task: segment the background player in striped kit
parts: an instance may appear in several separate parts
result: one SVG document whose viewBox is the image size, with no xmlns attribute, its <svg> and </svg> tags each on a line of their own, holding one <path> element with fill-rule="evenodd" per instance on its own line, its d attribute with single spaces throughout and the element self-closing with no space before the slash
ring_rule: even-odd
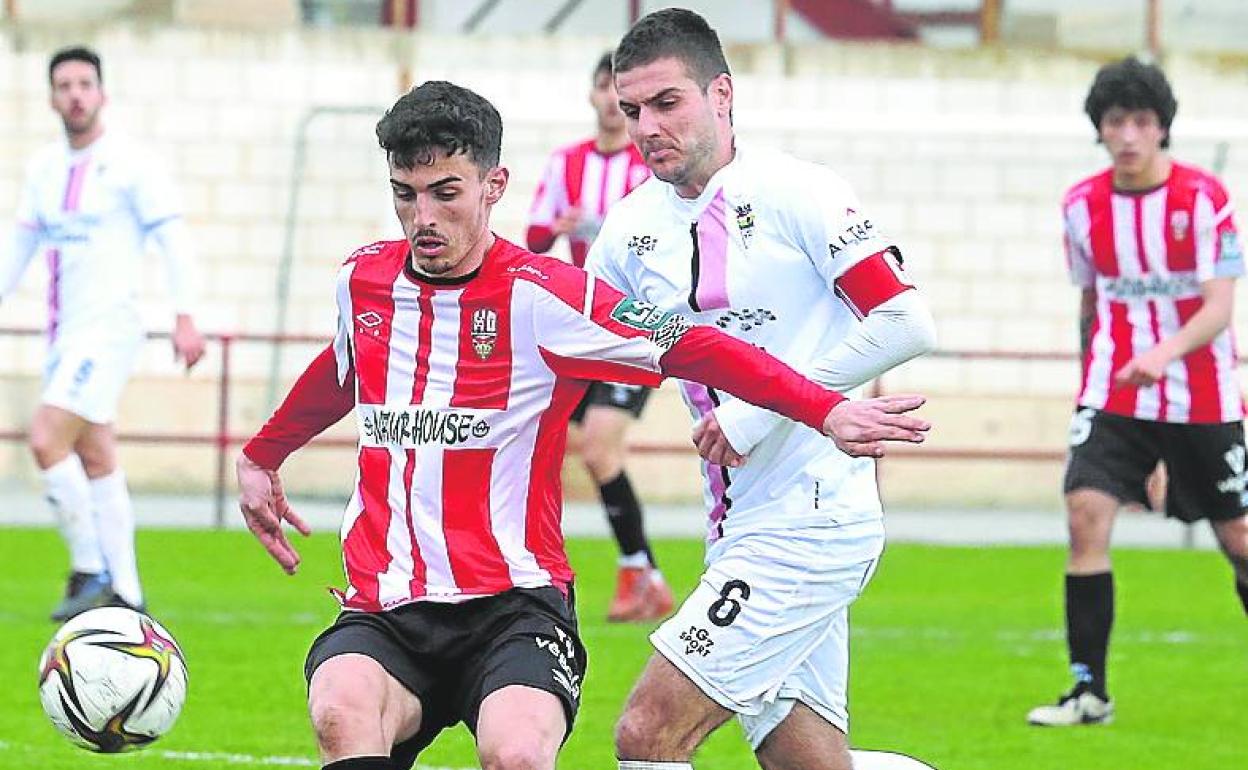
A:
<svg viewBox="0 0 1248 770">
<path fill-rule="evenodd" d="M 593 382 L 573 414 L 568 453 L 580 455 L 597 487 L 620 553 L 616 589 L 608 611 L 608 620 L 645 622 L 666 617 L 673 605 L 672 595 L 658 568 L 645 531 L 642 508 L 625 467 L 627 429 L 639 417 L 650 394 L 649 388 L 618 383 Z M 529 249 L 537 254 L 549 251 L 560 237 L 566 237 L 574 265 L 581 266 L 608 209 L 648 177 L 650 172 L 626 132 L 613 81 L 610 51 L 596 63 L 589 100 L 596 114 L 596 134 L 592 138 L 555 150 L 548 162 L 531 207 L 526 239 Z"/>
<path fill-rule="evenodd" d="M 1167 151 L 1177 103 L 1161 69 L 1130 58 L 1100 68 L 1086 100 L 1085 110 L 1111 158 L 1111 167 L 1071 187 L 1063 204 L 1066 253 L 1073 282 L 1082 289 L 1080 319 L 1083 366 L 1077 409 L 1071 424 L 1069 458 L 1064 483 L 1071 541 L 1065 581 L 1067 642 L 1075 686 L 1056 703 L 1030 710 L 1028 722 L 1048 726 L 1107 723 L 1115 713 L 1107 690 L 1106 659 L 1114 612 L 1114 588 L 1108 548 L 1116 511 L 1124 504 L 1149 506 L 1144 479 L 1162 459 L 1169 474 L 1164 512 L 1187 522 L 1208 519 L 1233 569 L 1238 595 L 1248 613 L 1248 519 L 1245 515 L 1245 455 L 1242 399 L 1235 371 L 1237 363 L 1231 328 L 1235 280 L 1244 273 L 1242 250 L 1225 189 L 1212 173 L 1172 160 Z"/>
<path fill-rule="evenodd" d="M 508 171 L 499 165 L 502 126 L 496 109 L 480 96 L 448 83 L 430 81 L 401 98 L 378 124 L 378 138 L 388 157 L 395 208 L 407 239 L 357 249 L 340 271 L 337 290 L 339 322 L 335 340 L 307 369 L 273 417 L 245 448 L 237 463 L 241 509 L 252 532 L 286 571 L 293 572 L 300 560 L 282 531 L 283 520 L 306 532 L 282 493 L 277 469 L 288 454 L 354 408 L 360 425 L 357 479 L 341 530 L 348 583 L 340 617 L 313 645 L 308 657 L 309 707 L 325 767 L 340 770 L 407 768 L 442 728 L 463 721 L 475 734 L 483 768 L 551 768 L 577 710 L 585 662 L 573 608 L 572 577 L 562 543 L 559 475 L 568 418 L 589 380 L 608 379 L 656 386 L 664 375 L 708 382 L 825 432 L 846 451 L 878 457 L 886 440 L 922 442 L 928 424 L 908 414 L 924 400 L 911 395 L 852 402 L 807 380 L 757 348 L 632 299 L 574 266 L 524 251 L 489 231 L 489 213 L 506 189 Z"/>
<path fill-rule="evenodd" d="M 119 467 L 114 426 L 117 404 L 144 337 L 135 296 L 143 276 L 142 253 L 149 244 L 161 252 L 175 317 L 172 339 L 175 356 L 192 368 L 205 351 L 191 314 L 190 240 L 170 182 L 148 152 L 105 130 L 101 112 L 106 102 L 99 55 L 79 46 L 56 52 L 49 62 L 50 104 L 62 119 L 66 140 L 44 148 L 30 162 L 20 200 L 12 256 L 0 275 L 0 297 L 9 294 L 40 247 L 46 251 L 50 281 L 48 296 L 49 349 L 41 401 L 31 422 L 29 442 L 71 556 L 71 573 L 64 599 L 51 615 L 58 622 L 99 604 L 116 603 L 138 607 L 144 604 L 135 556 L 133 511 L 123 472 Z"/>
</svg>

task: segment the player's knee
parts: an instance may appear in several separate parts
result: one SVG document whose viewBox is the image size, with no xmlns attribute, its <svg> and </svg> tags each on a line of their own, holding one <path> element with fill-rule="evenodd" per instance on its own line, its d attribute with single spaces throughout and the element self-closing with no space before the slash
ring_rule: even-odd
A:
<svg viewBox="0 0 1248 770">
<path fill-rule="evenodd" d="M 656 751 L 663 751 L 669 748 L 664 721 L 656 718 L 654 714 L 648 710 L 629 705 L 617 721 L 614 737 L 617 757 L 628 759 L 647 759 L 653 757 Z"/>
<path fill-rule="evenodd" d="M 559 744 L 549 745 L 540 736 L 518 733 L 491 745 L 482 745 L 479 749 L 482 770 L 553 770 Z"/>
<path fill-rule="evenodd" d="M 36 429 L 32 429 L 28 441 L 28 445 L 39 467 L 48 468 L 63 460 L 69 455 L 70 449 L 69 445 L 50 431 Z"/>
<path fill-rule="evenodd" d="M 378 715 L 369 711 L 364 702 L 344 689 L 334 688 L 323 688 L 318 692 L 313 692 L 309 699 L 309 713 L 318 744 L 325 755 L 336 756 L 351 752 L 354 740 L 362 734 L 376 730 L 368 727 L 378 721 Z"/>
<path fill-rule="evenodd" d="M 622 470 L 624 454 L 622 448 L 599 441 L 586 441 L 582 448 L 582 458 L 587 468 L 597 483 L 602 484 L 610 481 L 617 477 Z"/>
</svg>

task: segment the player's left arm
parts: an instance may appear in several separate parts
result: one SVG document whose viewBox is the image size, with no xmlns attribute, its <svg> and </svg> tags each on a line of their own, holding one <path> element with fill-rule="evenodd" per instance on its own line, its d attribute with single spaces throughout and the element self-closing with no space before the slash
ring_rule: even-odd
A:
<svg viewBox="0 0 1248 770">
<path fill-rule="evenodd" d="M 206 342 L 195 324 L 193 308 L 197 283 L 191 238 L 180 207 L 179 197 L 170 178 L 159 164 L 149 160 L 136 167 L 130 198 L 133 212 L 148 241 L 162 257 L 168 292 L 175 316 L 172 334 L 172 343 L 175 359 L 183 361 L 188 371 L 203 357 Z"/>
<path fill-rule="evenodd" d="M 832 437 L 841 449 L 849 454 L 879 456 L 883 453 L 883 441 L 921 442 L 930 425 L 909 413 L 925 402 L 921 396 L 900 396 L 851 402 L 838 393 L 809 380 L 767 352 L 710 327 L 692 325 L 686 318 L 626 296 L 606 283 L 586 275 L 584 288 L 563 293 L 539 291 L 535 333 L 548 366 L 560 375 L 579 378 L 656 386 L 661 377 L 674 377 L 704 384 L 809 426 Z"/>
<path fill-rule="evenodd" d="M 1233 316 L 1235 280 L 1244 274 L 1244 260 L 1242 248 L 1232 215 L 1232 208 L 1220 186 L 1215 186 L 1211 195 L 1198 194 L 1193 218 L 1196 256 L 1197 276 L 1200 281 L 1202 305 L 1172 336 L 1161 339 L 1156 346 L 1135 356 L 1113 376 L 1118 385 L 1150 386 L 1161 380 L 1170 364 L 1207 345 L 1230 326 Z"/>
<path fill-rule="evenodd" d="M 836 346 L 800 369 L 811 379 L 839 391 L 850 390 L 935 347 L 935 325 L 928 306 L 902 268 L 901 251 L 879 232 L 871 219 L 858 213 L 859 205 L 842 181 L 822 187 L 826 192 L 792 201 L 795 209 L 789 221 L 794 240 L 799 243 L 826 284 L 860 319 Z M 779 416 L 731 400 L 718 407 L 695 428 L 695 442 L 704 458 L 721 464 L 740 465 L 747 453 L 782 421 Z"/>
</svg>

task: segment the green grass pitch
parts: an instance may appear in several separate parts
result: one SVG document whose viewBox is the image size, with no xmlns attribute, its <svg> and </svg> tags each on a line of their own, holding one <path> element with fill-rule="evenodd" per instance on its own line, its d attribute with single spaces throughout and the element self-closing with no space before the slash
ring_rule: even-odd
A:
<svg viewBox="0 0 1248 770">
<path fill-rule="evenodd" d="M 869 590 L 853 609 L 852 743 L 915 754 L 942 770 L 1159 770 L 1243 767 L 1245 699 L 1248 688 L 1248 624 L 1233 592 L 1229 569 L 1218 555 L 1203 552 L 1121 550 L 1115 558 L 1119 602 L 1109 681 L 1118 706 L 1118 722 L 1108 727 L 1061 730 L 1029 728 L 1022 721 L 1027 708 L 1055 696 L 1066 685 L 1060 597 L 1062 552 L 1054 548 L 962 548 L 892 545 Z M 305 559 L 298 577 L 286 578 L 245 532 L 141 531 L 140 558 L 154 615 L 176 635 L 188 656 L 191 677 L 188 703 L 174 732 L 143 753 L 100 758 L 74 748 L 52 731 L 38 704 L 35 668 L 40 651 L 55 628 L 45 617 L 62 587 L 63 548 L 53 530 L 0 529 L 0 555 L 5 589 L 0 608 L 0 684 L 0 769 L 318 767 L 304 709 L 303 656 L 312 638 L 335 616 L 335 606 L 323 587 L 341 584 L 337 538 L 324 533 L 298 543 Z M 603 617 L 613 578 L 613 545 L 603 540 L 575 540 L 569 546 L 578 578 L 579 611 L 591 662 L 580 719 L 559 763 L 564 770 L 612 770 L 611 725 L 649 650 L 644 628 L 606 624 Z M 698 768 L 725 770 L 756 767 L 734 723 L 710 740 L 696 759 Z M 670 581 L 679 593 L 687 592 L 701 570 L 699 541 L 660 541 L 657 551 Z M 446 732 L 421 759 L 421 767 L 476 768 L 470 737 L 462 727 Z"/>
</svg>

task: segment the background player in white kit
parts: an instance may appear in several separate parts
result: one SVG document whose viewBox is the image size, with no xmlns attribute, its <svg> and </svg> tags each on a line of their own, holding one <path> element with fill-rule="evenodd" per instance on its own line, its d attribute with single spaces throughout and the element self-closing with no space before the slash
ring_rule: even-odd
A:
<svg viewBox="0 0 1248 770">
<path fill-rule="evenodd" d="M 733 141 L 733 83 L 716 34 L 700 16 L 683 9 L 666 9 L 643 18 L 626 34 L 614 54 L 616 85 L 629 130 L 655 176 L 611 210 L 586 263 L 591 272 L 664 310 L 684 313 L 767 350 L 825 385 L 849 389 L 934 346 L 933 323 L 924 303 L 900 270 L 900 252 L 866 215 L 846 182 L 822 167 Z M 694 750 L 710 732 L 736 713 L 761 764 L 768 768 L 848 768 L 846 691 L 848 666 L 847 610 L 875 570 L 885 534 L 872 460 L 847 456 L 820 439 L 817 433 L 705 387 L 685 384 L 684 395 L 698 421 L 693 436 L 703 458 L 709 520 L 707 570 L 680 610 L 650 637 L 659 653 L 651 658 L 617 725 L 616 746 L 620 769 L 686 769 Z M 860 757 L 855 766 L 871 767 L 871 758 Z"/>
<path fill-rule="evenodd" d="M 203 354 L 204 343 L 190 315 L 189 240 L 171 185 L 147 153 L 104 131 L 101 111 L 106 102 L 99 56 L 89 49 L 77 47 L 56 52 L 49 63 L 50 103 L 63 121 L 66 140 L 44 148 L 30 162 L 18 208 L 12 253 L 0 270 L 0 297 L 10 294 L 38 249 L 46 251 L 50 283 L 48 295 L 49 350 L 41 402 L 31 422 L 29 442 L 71 555 L 71 573 L 64 601 L 52 613 L 60 621 L 91 607 L 114 602 L 141 608 L 144 602 L 135 560 L 133 512 L 123 472 L 118 466 L 114 426 L 118 401 L 134 364 L 144 336 L 136 301 L 145 246 L 152 245 L 163 255 L 170 298 L 176 314 L 173 336 L 174 353 L 191 368 Z"/>
<path fill-rule="evenodd" d="M 627 429 L 640 415 L 652 390 L 641 386 L 600 382 L 592 383 L 571 417 L 574 429 L 569 432 L 569 453 L 579 454 L 597 487 L 620 553 L 615 591 L 606 616 L 609 621 L 645 622 L 665 618 L 673 607 L 673 596 L 659 569 L 645 532 L 643 511 L 625 467 Z M 649 169 L 627 134 L 614 85 L 610 51 L 596 63 L 589 100 L 596 114 L 596 132 L 592 138 L 557 149 L 549 159 L 531 207 L 526 241 L 531 252 L 548 252 L 559 238 L 566 237 L 574 265 L 583 267 L 586 255 L 607 210 L 649 177 Z"/>
</svg>

